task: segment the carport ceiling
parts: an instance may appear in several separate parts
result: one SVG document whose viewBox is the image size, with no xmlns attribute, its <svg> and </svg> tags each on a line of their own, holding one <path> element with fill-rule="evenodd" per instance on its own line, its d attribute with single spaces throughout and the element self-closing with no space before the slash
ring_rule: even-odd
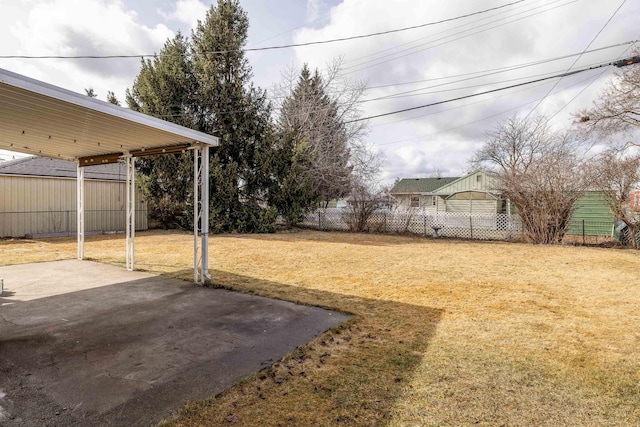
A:
<svg viewBox="0 0 640 427">
<path fill-rule="evenodd" d="M 216 137 L 105 102 L 14 73 L 0 69 L 0 149 L 69 160 L 117 154 L 152 152 L 158 154 L 166 147 L 175 147 L 179 149 L 192 144 L 217 145 L 218 141 Z M 118 156 L 105 156 L 100 162 L 107 162 Z"/>
</svg>

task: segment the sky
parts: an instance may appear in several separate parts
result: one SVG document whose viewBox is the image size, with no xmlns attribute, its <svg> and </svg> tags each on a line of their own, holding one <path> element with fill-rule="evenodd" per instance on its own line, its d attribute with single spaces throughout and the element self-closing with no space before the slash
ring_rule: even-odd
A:
<svg viewBox="0 0 640 427">
<path fill-rule="evenodd" d="M 513 116 L 546 114 L 557 129 L 569 128 L 573 121 L 572 114 L 591 105 L 616 70 L 611 66 L 486 94 L 484 92 L 606 63 L 628 56 L 634 41 L 639 39 L 640 0 L 453 0 L 239 0 L 250 21 L 248 48 L 298 44 L 388 32 L 384 34 L 345 41 L 246 53 L 253 70 L 253 82 L 275 97 L 276 87 L 290 69 L 298 69 L 305 63 L 322 71 L 337 63 L 341 66 L 339 78 L 349 86 L 367 85 L 358 105 L 362 118 L 413 108 L 417 109 L 366 120 L 368 133 L 362 139 L 383 157 L 380 182 L 390 184 L 397 178 L 462 175 L 470 169 L 468 160 L 499 122 Z M 140 69 L 140 59 L 15 59 L 2 56 L 140 55 L 158 53 L 165 41 L 179 32 L 188 36 L 213 3 L 209 0 L 0 0 L 0 68 L 81 93 L 90 86 L 103 101 L 110 89 L 122 102 Z M 22 155 L 0 150 L 0 160 Z"/>
</svg>

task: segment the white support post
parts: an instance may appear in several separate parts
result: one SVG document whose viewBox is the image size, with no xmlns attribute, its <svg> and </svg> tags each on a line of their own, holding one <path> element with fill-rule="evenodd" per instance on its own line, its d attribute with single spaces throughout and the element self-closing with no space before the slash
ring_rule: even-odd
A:
<svg viewBox="0 0 640 427">
<path fill-rule="evenodd" d="M 84 244 L 85 222 L 85 216 L 84 203 L 85 199 L 84 174 L 84 168 L 80 166 L 80 162 L 78 160 L 77 167 L 77 256 L 79 260 L 84 260 Z"/>
<path fill-rule="evenodd" d="M 208 248 L 209 226 L 209 146 L 205 144 L 202 147 L 202 157 L 201 161 L 202 165 L 201 179 L 202 177 L 201 194 L 201 208 L 202 214 L 201 231 L 202 235 L 201 239 L 202 249 L 202 276 L 203 278 L 211 279 L 208 270 Z"/>
<path fill-rule="evenodd" d="M 135 157 L 128 155 L 126 157 L 126 171 L 127 175 L 126 190 L 126 267 L 128 271 L 133 271 L 135 267 L 135 196 L 136 191 L 135 168 Z"/>
<path fill-rule="evenodd" d="M 194 167 L 194 182 L 193 201 L 194 211 L 193 215 L 194 235 L 194 282 L 200 284 L 202 283 L 199 273 L 199 268 L 200 248 L 198 243 L 199 233 L 199 224 L 201 212 L 199 204 L 200 202 L 199 192 L 200 188 L 200 182 L 201 172 L 200 167 L 201 151 L 201 147 L 195 147 L 193 151 L 194 155 L 193 159 Z"/>
<path fill-rule="evenodd" d="M 210 278 L 208 271 L 208 243 L 209 221 L 209 147 L 205 145 L 194 147 L 194 237 L 194 282 L 198 284 L 203 284 L 206 278 Z"/>
</svg>

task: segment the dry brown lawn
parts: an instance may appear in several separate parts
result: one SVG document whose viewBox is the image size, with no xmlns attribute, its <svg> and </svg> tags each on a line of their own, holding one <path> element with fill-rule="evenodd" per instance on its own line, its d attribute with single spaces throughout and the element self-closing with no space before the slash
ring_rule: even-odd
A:
<svg viewBox="0 0 640 427">
<path fill-rule="evenodd" d="M 212 237 L 210 250 L 213 284 L 253 293 L 336 309 L 355 314 L 350 322 L 320 337 L 274 365 L 209 400 L 190 403 L 167 425 L 180 426 L 237 425 L 284 426 L 333 425 L 392 426 L 464 426 L 468 425 L 549 426 L 640 426 L 640 252 L 630 250 L 442 240 L 409 237 L 301 231 L 271 235 L 229 235 Z M 136 235 L 136 268 L 188 279 L 192 277 L 192 235 L 166 232 L 147 232 Z M 0 241 L 1 264 L 75 257 L 74 239 L 50 239 L 41 241 Z M 124 265 L 124 238 L 120 236 L 87 237 L 86 254 L 91 260 Z"/>
</svg>

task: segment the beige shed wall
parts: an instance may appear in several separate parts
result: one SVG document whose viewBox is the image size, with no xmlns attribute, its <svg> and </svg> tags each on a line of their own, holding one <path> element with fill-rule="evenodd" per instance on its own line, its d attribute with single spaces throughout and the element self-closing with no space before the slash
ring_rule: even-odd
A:
<svg viewBox="0 0 640 427">
<path fill-rule="evenodd" d="M 51 233 L 76 232 L 76 197 L 77 183 L 76 179 L 0 175 L 0 236 L 9 237 L 19 237 L 29 234 L 47 234 Z M 92 180 L 85 180 L 85 231 L 125 231 L 125 216 L 126 186 L 125 182 Z M 143 201 L 142 195 L 138 189 L 136 193 L 136 230 L 144 230 L 148 228 L 146 205 Z"/>
<path fill-rule="evenodd" d="M 493 214 L 497 213 L 497 202 L 494 200 L 446 200 L 446 211 L 451 212 L 480 213 L 486 213 Z"/>
</svg>

